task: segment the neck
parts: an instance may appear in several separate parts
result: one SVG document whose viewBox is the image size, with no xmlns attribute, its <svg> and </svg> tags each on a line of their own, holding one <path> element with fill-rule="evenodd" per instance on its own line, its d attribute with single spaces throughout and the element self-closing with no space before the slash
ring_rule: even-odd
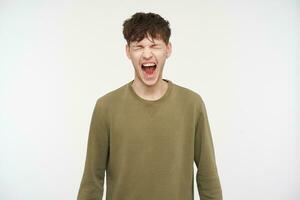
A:
<svg viewBox="0 0 300 200">
<path fill-rule="evenodd" d="M 138 79 L 134 79 L 133 84 L 132 82 L 132 87 L 136 93 L 138 95 L 142 98 L 148 100 L 155 100 L 159 99 L 164 95 L 168 88 L 168 83 L 162 79 L 158 79 L 160 80 L 155 84 L 151 86 L 149 86 L 145 85 L 142 81 Z"/>
</svg>

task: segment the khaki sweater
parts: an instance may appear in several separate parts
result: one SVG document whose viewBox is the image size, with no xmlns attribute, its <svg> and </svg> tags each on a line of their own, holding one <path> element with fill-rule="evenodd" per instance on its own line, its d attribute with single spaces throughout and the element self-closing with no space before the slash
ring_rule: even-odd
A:
<svg viewBox="0 0 300 200">
<path fill-rule="evenodd" d="M 77 198 L 79 200 L 102 200 L 104 188 L 104 178 L 106 178 L 106 200 L 194 200 L 194 171 L 193 166 L 195 162 L 197 168 L 196 179 L 198 192 L 201 200 L 222 200 L 222 191 L 217 170 L 214 152 L 213 142 L 205 106 L 203 100 L 196 92 L 180 86 L 167 79 L 162 79 L 168 82 L 168 89 L 160 99 L 152 101 L 144 99 L 137 95 L 131 86 L 133 80 L 97 99 L 92 116 L 90 126 L 85 166 Z"/>
</svg>

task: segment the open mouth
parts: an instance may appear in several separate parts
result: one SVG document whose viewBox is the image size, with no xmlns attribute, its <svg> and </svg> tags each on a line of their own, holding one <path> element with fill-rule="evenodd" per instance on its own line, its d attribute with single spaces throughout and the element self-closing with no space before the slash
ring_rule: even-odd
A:
<svg viewBox="0 0 300 200">
<path fill-rule="evenodd" d="M 156 64 L 154 63 L 145 63 L 143 64 L 142 65 L 142 69 L 145 73 L 149 75 L 153 74 L 156 69 Z"/>
</svg>

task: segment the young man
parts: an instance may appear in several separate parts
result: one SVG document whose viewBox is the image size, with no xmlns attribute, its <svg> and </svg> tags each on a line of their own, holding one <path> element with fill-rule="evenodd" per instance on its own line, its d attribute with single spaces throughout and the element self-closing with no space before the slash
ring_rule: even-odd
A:
<svg viewBox="0 0 300 200">
<path fill-rule="evenodd" d="M 222 200 L 222 192 L 216 165 L 212 138 L 207 115 L 205 105 L 200 95 L 193 91 L 178 85 L 167 79 L 162 78 L 163 70 L 166 59 L 170 56 L 172 48 L 169 38 L 171 33 L 168 22 L 156 13 L 136 13 L 131 18 L 126 20 L 123 25 L 123 33 L 127 42 L 126 49 L 126 54 L 133 64 L 135 72 L 135 78 L 117 89 L 108 93 L 97 99 L 91 120 L 85 166 L 77 200 L 102 200 L 104 180 L 106 175 L 106 200 L 194 200 L 194 176 L 193 163 L 197 166 L 196 180 L 199 194 L 202 200 Z"/>
</svg>

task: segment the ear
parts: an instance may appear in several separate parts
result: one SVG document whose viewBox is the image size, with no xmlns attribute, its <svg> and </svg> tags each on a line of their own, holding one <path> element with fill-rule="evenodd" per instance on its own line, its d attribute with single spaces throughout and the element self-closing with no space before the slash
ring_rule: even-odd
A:
<svg viewBox="0 0 300 200">
<path fill-rule="evenodd" d="M 167 56 L 166 54 L 167 58 L 171 55 L 172 51 L 172 45 L 170 41 L 167 45 Z"/>
<path fill-rule="evenodd" d="M 131 59 L 130 53 L 130 49 L 127 43 L 125 47 L 126 54 L 129 59 Z"/>
</svg>

